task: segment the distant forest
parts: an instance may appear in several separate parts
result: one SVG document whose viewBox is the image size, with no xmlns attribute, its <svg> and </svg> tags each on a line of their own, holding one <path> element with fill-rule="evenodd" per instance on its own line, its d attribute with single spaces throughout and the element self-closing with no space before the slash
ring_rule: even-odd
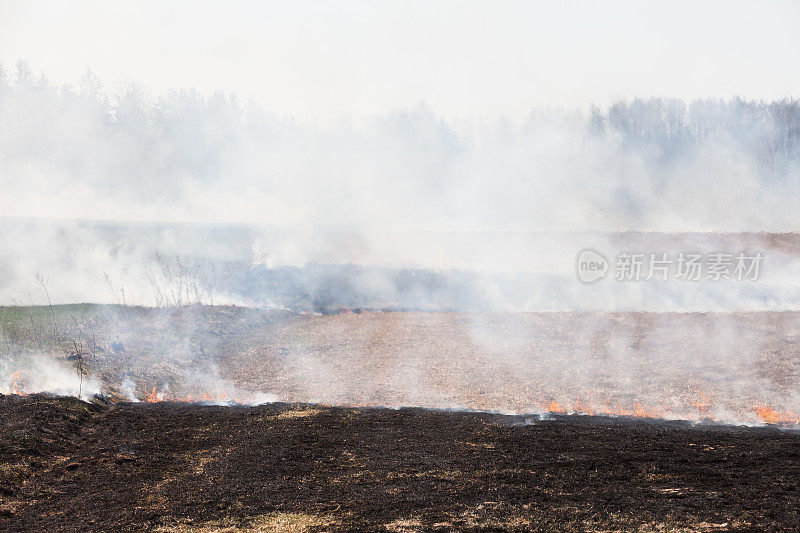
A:
<svg viewBox="0 0 800 533">
<path fill-rule="evenodd" d="M 89 69 L 77 86 L 54 86 L 21 60 L 12 73 L 0 68 L 0 186 L 9 191 L 60 190 L 83 186 L 108 203 L 123 196 L 132 205 L 162 202 L 185 202 L 190 188 L 209 183 L 245 195 L 254 190 L 314 220 L 376 225 L 412 212 L 419 220 L 482 225 L 574 227 L 586 220 L 613 227 L 660 227 L 674 219 L 697 225 L 737 229 L 791 228 L 800 202 L 800 100 L 791 98 L 767 102 L 737 98 L 685 101 L 669 98 L 632 99 L 582 111 L 534 110 L 522 121 L 497 117 L 444 120 L 422 104 L 414 109 L 389 113 L 361 124 L 346 118 L 331 127 L 301 123 L 226 94 L 202 95 L 193 90 L 178 90 L 156 97 L 134 84 L 122 85 L 110 96 Z M 693 191 L 700 203 L 686 208 L 686 195 Z M 364 196 L 377 205 L 364 208 Z"/>
</svg>

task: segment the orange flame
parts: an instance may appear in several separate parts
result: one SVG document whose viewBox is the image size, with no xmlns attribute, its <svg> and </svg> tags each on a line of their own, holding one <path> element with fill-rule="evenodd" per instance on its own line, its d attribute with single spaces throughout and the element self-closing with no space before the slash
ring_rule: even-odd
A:
<svg viewBox="0 0 800 533">
<path fill-rule="evenodd" d="M 592 416 L 596 415 L 605 416 L 621 416 L 641 418 L 664 418 L 672 411 L 667 408 L 656 408 L 651 406 L 647 406 L 640 402 L 635 403 L 630 407 L 623 407 L 619 405 L 613 405 L 608 401 L 603 405 L 599 406 L 595 406 L 585 402 L 578 398 L 570 408 L 566 408 L 556 401 L 552 400 L 548 403 L 543 402 L 541 405 L 547 412 L 558 414 L 567 414 L 567 413 Z"/>
<path fill-rule="evenodd" d="M 10 394 L 14 394 L 24 396 L 28 395 L 21 391 L 20 385 L 21 371 L 17 370 L 14 374 L 11 375 L 9 389 Z"/>
<path fill-rule="evenodd" d="M 634 413 L 636 417 L 644 418 L 648 418 L 654 416 L 644 408 L 641 403 L 637 403 L 634 407 Z"/>
<path fill-rule="evenodd" d="M 710 396 L 700 391 L 695 391 L 698 397 L 698 398 L 693 401 L 692 404 L 697 410 L 699 415 L 704 418 L 707 418 L 709 415 L 709 409 L 711 406 L 711 400 Z"/>
<path fill-rule="evenodd" d="M 145 401 L 148 403 L 154 403 L 160 401 L 160 399 L 156 391 L 158 386 L 154 386 L 151 392 L 145 397 Z"/>
<path fill-rule="evenodd" d="M 580 398 L 578 398 L 572 408 L 573 412 L 579 414 L 587 415 L 591 416 L 595 414 L 594 410 L 588 406 L 584 404 L 582 404 Z"/>
<path fill-rule="evenodd" d="M 143 400 L 148 403 L 169 402 L 189 403 L 208 402 L 222 402 L 243 403 L 237 398 L 224 393 L 216 394 L 211 394 L 206 392 L 198 395 L 191 394 L 183 397 L 172 396 L 168 396 L 164 393 L 157 392 L 157 385 L 153 387 L 152 391 L 147 394 Z"/>
<path fill-rule="evenodd" d="M 669 407 L 654 407 L 638 402 L 629 407 L 612 404 L 609 398 L 604 404 L 599 406 L 584 402 L 579 397 L 570 407 L 565 407 L 554 399 L 540 404 L 547 412 L 558 414 L 565 414 L 572 413 L 582 415 L 623 416 L 641 418 L 664 418 L 673 412 Z M 164 392 L 159 392 L 156 384 L 142 401 L 153 403 L 168 401 L 186 403 L 211 402 L 238 403 L 247 403 L 247 399 L 243 402 L 237 397 L 224 393 L 213 394 L 208 392 L 189 394 L 182 397 L 170 395 Z M 758 419 L 767 424 L 787 426 L 793 425 L 800 426 L 800 417 L 790 411 L 780 411 L 759 402 L 754 409 Z M 697 397 L 690 403 L 698 412 L 698 418 L 707 418 L 711 417 L 712 400 L 710 395 L 699 391 L 695 391 Z M 11 375 L 11 384 L 10 388 L 13 394 L 23 394 L 19 388 L 20 372 Z M 686 416 L 685 411 L 679 410 L 680 416 Z M 367 403 L 358 403 L 357 405 L 365 406 L 372 405 Z M 745 414 L 741 413 L 745 419 Z"/>
<path fill-rule="evenodd" d="M 778 411 L 767 405 L 758 405 L 755 410 L 756 413 L 760 420 L 768 424 L 777 425 L 800 425 L 800 417 L 799 417 L 790 411 Z"/>
</svg>

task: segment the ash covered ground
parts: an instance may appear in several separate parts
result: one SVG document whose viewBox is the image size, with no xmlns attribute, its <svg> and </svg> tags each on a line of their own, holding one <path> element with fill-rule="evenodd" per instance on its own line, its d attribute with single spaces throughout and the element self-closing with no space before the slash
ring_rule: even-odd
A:
<svg viewBox="0 0 800 533">
<path fill-rule="evenodd" d="M 0 438 L 0 530 L 13 531 L 93 530 L 210 531 L 419 530 L 678 531 L 795 530 L 800 526 L 798 480 L 800 473 L 800 435 L 772 428 L 692 427 L 684 423 L 646 422 L 620 418 L 557 416 L 544 422 L 532 417 L 416 409 L 344 408 L 297 404 L 273 404 L 254 407 L 229 407 L 174 403 L 106 404 L 37 395 L 0 398 L 3 428 Z"/>
</svg>

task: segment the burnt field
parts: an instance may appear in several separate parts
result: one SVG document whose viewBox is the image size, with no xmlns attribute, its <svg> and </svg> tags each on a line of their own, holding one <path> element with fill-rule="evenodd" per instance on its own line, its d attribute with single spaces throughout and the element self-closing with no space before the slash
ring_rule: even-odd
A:
<svg viewBox="0 0 800 533">
<path fill-rule="evenodd" d="M 7 531 L 98 530 L 203 531 L 230 530 L 293 531 L 370 529 L 396 531 L 425 529 L 608 530 L 796 530 L 800 525 L 798 479 L 800 472 L 800 435 L 775 429 L 637 421 L 624 418 L 556 416 L 551 419 L 415 409 L 343 408 L 298 404 L 272 404 L 254 407 L 229 407 L 174 403 L 111 404 L 35 395 L 0 397 L 0 465 L 0 529 Z"/>
</svg>

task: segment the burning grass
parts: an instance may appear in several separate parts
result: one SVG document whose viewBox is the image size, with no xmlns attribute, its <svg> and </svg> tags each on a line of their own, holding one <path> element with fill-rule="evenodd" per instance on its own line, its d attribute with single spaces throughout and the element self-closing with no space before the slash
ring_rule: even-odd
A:
<svg viewBox="0 0 800 533">
<path fill-rule="evenodd" d="M 51 315 L 36 307 L 29 316 L 19 308 L 0 308 L 0 319 L 6 335 L 0 367 L 0 393 L 25 394 L 46 390 L 75 395 L 79 381 L 69 354 L 81 351 L 90 384 L 113 400 L 248 405 L 278 400 L 354 406 L 413 406 L 523 413 L 604 415 L 651 419 L 676 419 L 798 427 L 800 420 L 796 384 L 800 382 L 800 313 L 689 314 L 685 313 L 572 313 L 479 314 L 403 312 L 370 312 L 315 315 L 225 307 L 148 309 L 113 306 L 65 306 L 53 308 L 61 338 L 51 339 L 41 334 Z"/>
</svg>

